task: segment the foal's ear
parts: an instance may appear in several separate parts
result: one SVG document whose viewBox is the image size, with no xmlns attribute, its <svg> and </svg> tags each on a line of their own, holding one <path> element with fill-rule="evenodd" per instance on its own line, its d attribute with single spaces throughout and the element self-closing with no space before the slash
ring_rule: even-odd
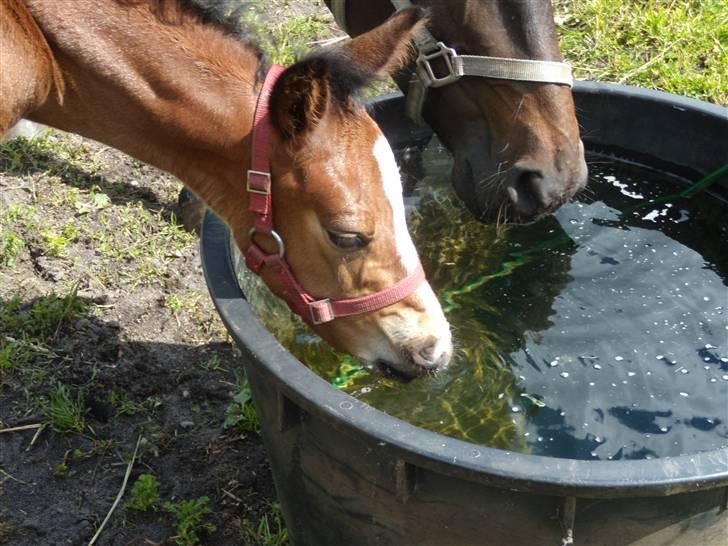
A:
<svg viewBox="0 0 728 546">
<path fill-rule="evenodd" d="M 394 73 L 405 65 L 414 52 L 411 41 L 414 36 L 426 23 L 425 11 L 418 7 L 413 6 L 398 11 L 381 25 L 343 44 L 340 49 L 340 54 L 345 57 L 376 77 L 383 77 Z"/>
<path fill-rule="evenodd" d="M 290 140 L 300 136 L 315 126 L 325 113 L 330 93 L 328 77 L 329 70 L 326 59 L 313 57 L 296 63 L 282 73 L 273 90 L 270 101 L 271 109 L 271 121 L 280 131 L 286 139 Z"/>
<path fill-rule="evenodd" d="M 320 53 L 315 53 L 291 66 L 281 75 L 272 92 L 270 101 L 272 122 L 286 140 L 294 143 L 317 125 L 324 116 L 330 103 L 346 106 L 352 94 L 375 78 L 382 77 L 399 69 L 407 60 L 411 52 L 410 40 L 424 23 L 424 10 L 414 7 L 398 11 L 383 24 L 335 49 Z"/>
</svg>

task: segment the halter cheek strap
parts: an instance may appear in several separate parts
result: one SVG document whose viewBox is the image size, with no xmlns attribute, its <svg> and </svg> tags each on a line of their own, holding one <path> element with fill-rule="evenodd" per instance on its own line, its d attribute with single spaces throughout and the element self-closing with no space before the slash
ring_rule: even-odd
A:
<svg viewBox="0 0 728 546">
<path fill-rule="evenodd" d="M 338 318 L 372 312 L 394 304 L 413 293 L 426 278 L 420 263 L 416 269 L 406 277 L 387 289 L 361 297 L 335 300 L 327 298 L 317 299 L 307 292 L 297 280 L 285 258 L 285 245 L 283 239 L 274 229 L 271 191 L 270 158 L 270 142 L 271 128 L 269 116 L 269 106 L 270 96 L 276 81 L 285 70 L 283 66 L 273 65 L 267 74 L 257 100 L 252 134 L 251 167 L 247 173 L 248 209 L 255 214 L 254 224 L 249 233 L 250 245 L 245 252 L 246 266 L 257 275 L 265 267 L 270 268 L 277 277 L 283 288 L 282 296 L 293 312 L 312 324 L 322 324 Z M 253 240 L 256 234 L 269 235 L 276 243 L 279 249 L 274 253 L 267 253 Z"/>
</svg>

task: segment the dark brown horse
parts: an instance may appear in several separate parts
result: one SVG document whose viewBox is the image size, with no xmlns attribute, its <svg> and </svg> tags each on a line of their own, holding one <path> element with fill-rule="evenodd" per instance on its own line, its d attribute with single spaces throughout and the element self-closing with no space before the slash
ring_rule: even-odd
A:
<svg viewBox="0 0 728 546">
<path fill-rule="evenodd" d="M 474 215 L 485 220 L 529 221 L 555 209 L 585 186 L 587 171 L 572 96 L 568 86 L 554 84 L 479 77 L 465 75 L 452 84 L 429 88 L 422 114 L 454 156 L 452 179 L 455 189 Z M 459 55 L 469 55 L 550 61 L 561 61 L 550 0 L 412 0 L 415 5 L 426 7 L 430 13 L 428 27 L 434 37 Z M 327 5 L 345 19 L 346 29 L 352 36 L 359 35 L 385 20 L 394 10 L 393 4 L 408 4 L 400 0 L 326 0 Z M 407 94 L 414 65 L 410 65 L 394 78 L 402 90 Z M 441 65 L 439 75 L 444 76 L 447 70 Z"/>
<path fill-rule="evenodd" d="M 412 35 L 421 26 L 419 9 L 404 10 L 381 26 L 333 50 L 304 59 L 283 72 L 270 69 L 258 46 L 233 34 L 191 0 L 0 0 L 0 137 L 22 117 L 98 140 L 177 176 L 228 224 L 239 248 L 270 258 L 259 272 L 271 289 L 291 304 L 290 282 L 296 281 L 298 294 L 316 299 L 318 315 L 301 313 L 321 336 L 336 347 L 372 361 L 383 361 L 410 375 L 446 366 L 452 351 L 450 330 L 431 287 L 418 275 L 419 260 L 406 228 L 399 175 L 391 150 L 378 127 L 352 95 L 371 78 L 388 73 L 405 61 Z M 385 298 L 350 317 L 331 319 L 320 312 L 337 308 L 359 310 L 352 302 L 379 293 L 411 277 L 419 280 L 395 302 Z M 254 127 L 267 135 L 262 168 L 254 166 L 251 140 Z M 258 210 L 263 194 L 270 200 L 264 207 L 276 231 L 262 230 Z M 269 124 L 253 118 L 256 113 L 269 111 Z M 291 279 L 278 274 L 284 263 L 294 273 Z"/>
</svg>

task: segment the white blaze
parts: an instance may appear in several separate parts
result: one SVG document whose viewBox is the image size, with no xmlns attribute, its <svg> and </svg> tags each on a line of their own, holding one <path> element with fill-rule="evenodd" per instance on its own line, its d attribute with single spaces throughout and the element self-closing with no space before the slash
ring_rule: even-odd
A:
<svg viewBox="0 0 728 546">
<path fill-rule="evenodd" d="M 373 147 L 373 153 L 378 163 L 383 183 L 384 191 L 392 208 L 396 248 L 405 270 L 410 273 L 417 267 L 419 260 L 417 252 L 407 227 L 401 178 L 394 155 L 388 142 L 382 134 Z M 414 293 L 425 307 L 425 311 L 432 322 L 434 333 L 438 339 L 436 353 L 451 351 L 451 332 L 441 306 L 429 283 L 423 282 Z"/>
<path fill-rule="evenodd" d="M 383 183 L 385 194 L 389 200 L 393 216 L 396 247 L 403 265 L 408 273 L 415 269 L 419 261 L 418 255 L 408 230 L 406 220 L 403 198 L 403 192 L 399 169 L 389 143 L 384 136 L 380 135 L 374 145 L 373 153 L 378 163 Z"/>
</svg>

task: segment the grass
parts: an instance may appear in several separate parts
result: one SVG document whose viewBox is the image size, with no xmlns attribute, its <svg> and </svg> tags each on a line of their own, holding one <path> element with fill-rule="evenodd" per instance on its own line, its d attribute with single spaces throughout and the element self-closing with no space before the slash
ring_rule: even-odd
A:
<svg viewBox="0 0 728 546">
<path fill-rule="evenodd" d="M 270 506 L 269 513 L 263 516 L 255 526 L 246 520 L 243 521 L 240 535 L 245 545 L 266 546 L 284 546 L 288 544 L 288 534 L 282 516 L 279 504 L 275 503 Z"/>
<path fill-rule="evenodd" d="M 205 516 L 212 511 L 208 505 L 209 501 L 208 497 L 204 496 L 197 499 L 182 501 L 175 503 L 168 502 L 164 504 L 164 509 L 173 513 L 176 517 L 176 535 L 172 537 L 179 546 L 193 546 L 200 543 L 200 534 L 215 532 L 216 528 L 214 524 L 208 522 L 204 522 Z"/>
<path fill-rule="evenodd" d="M 82 432 L 85 424 L 84 417 L 87 411 L 80 391 L 74 397 L 66 386 L 59 382 L 49 393 L 48 397 L 43 404 L 44 412 L 49 422 L 56 431 L 63 432 Z"/>
<path fill-rule="evenodd" d="M 576 78 L 616 82 L 662 90 L 728 105 L 728 11 L 723 0 L 555 0 L 554 5 L 561 46 L 565 59 L 574 66 Z"/>
<path fill-rule="evenodd" d="M 132 487 L 131 494 L 132 498 L 126 506 L 128 508 L 143 511 L 158 511 L 160 504 L 159 483 L 153 475 L 149 474 L 141 474 Z"/>
</svg>

